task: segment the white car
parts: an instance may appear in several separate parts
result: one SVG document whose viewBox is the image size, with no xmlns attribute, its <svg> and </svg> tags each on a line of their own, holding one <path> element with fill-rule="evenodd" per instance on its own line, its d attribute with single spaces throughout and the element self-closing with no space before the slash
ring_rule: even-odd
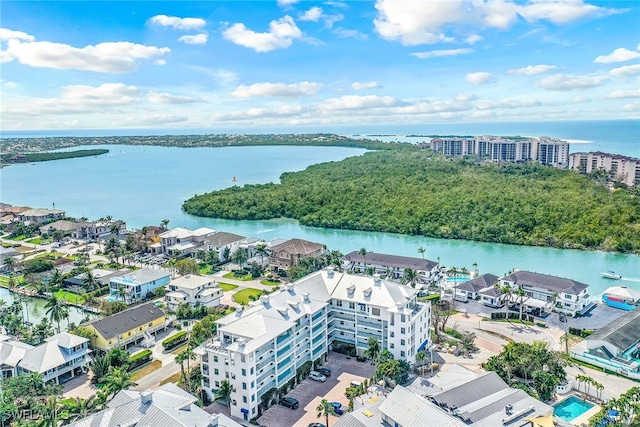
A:
<svg viewBox="0 0 640 427">
<path fill-rule="evenodd" d="M 324 382 L 326 381 L 326 377 L 320 373 L 316 371 L 311 371 L 308 378 L 315 381 Z"/>
</svg>

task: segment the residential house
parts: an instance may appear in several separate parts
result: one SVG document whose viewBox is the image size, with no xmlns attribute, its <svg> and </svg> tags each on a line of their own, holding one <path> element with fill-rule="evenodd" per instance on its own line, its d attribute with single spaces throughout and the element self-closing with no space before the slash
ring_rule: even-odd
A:
<svg viewBox="0 0 640 427">
<path fill-rule="evenodd" d="M 234 252 L 240 248 L 241 244 L 245 242 L 246 238 L 237 234 L 226 232 L 217 232 L 209 236 L 204 241 L 204 246 L 203 248 L 206 252 L 210 250 L 214 250 L 218 252 L 220 262 L 227 261 L 230 259 Z M 224 256 L 228 251 L 228 257 Z"/>
<path fill-rule="evenodd" d="M 470 280 L 463 282 L 455 283 L 456 293 L 462 294 L 466 295 L 468 299 L 475 300 L 480 299 L 482 295 L 480 292 L 489 288 L 493 289 L 495 284 L 499 282 L 499 277 L 488 273 L 476 277 Z"/>
<path fill-rule="evenodd" d="M 185 391 L 172 383 L 167 383 L 154 390 L 139 391 L 125 390 L 119 391 L 108 404 L 106 409 L 102 410 L 70 424 L 69 427 L 147 427 L 151 426 L 160 427 L 241 427 L 241 425 L 222 414 L 210 414 L 206 412 L 197 405 L 198 398 Z"/>
<path fill-rule="evenodd" d="M 637 380 L 640 380 L 640 309 L 635 309 L 628 312 L 601 328 L 571 349 L 571 354 L 574 358 Z"/>
<path fill-rule="evenodd" d="M 77 230 L 73 233 L 73 237 L 79 239 L 90 240 L 107 239 L 113 232 L 117 230 L 118 237 L 126 232 L 126 222 L 121 220 L 109 220 L 101 219 L 96 221 L 86 222 L 81 223 Z"/>
<path fill-rule="evenodd" d="M 19 261 L 24 258 L 24 255 L 11 247 L 7 248 L 0 246 L 0 271 L 5 271 L 5 260 L 8 258 L 12 258 L 16 261 Z"/>
<path fill-rule="evenodd" d="M 439 263 L 421 258 L 392 255 L 369 252 L 362 256 L 358 251 L 353 251 L 346 255 L 341 259 L 342 265 L 342 269 L 346 271 L 365 272 L 365 269 L 373 268 L 375 272 L 390 279 L 401 280 L 405 277 L 405 269 L 410 269 L 417 273 L 419 283 L 433 283 L 439 276 Z"/>
<path fill-rule="evenodd" d="M 52 221 L 63 219 L 65 216 L 65 211 L 54 209 L 37 208 L 35 209 L 31 209 L 20 212 L 17 217 L 18 221 L 25 223 L 34 223 L 43 224 L 47 222 Z"/>
<path fill-rule="evenodd" d="M 110 279 L 116 277 L 120 277 L 130 272 L 130 269 L 123 269 L 115 271 L 102 269 L 94 269 L 90 272 L 98 282 L 100 287 L 109 285 Z M 83 273 L 64 279 L 62 285 L 68 288 L 74 288 L 79 291 L 85 284 L 86 273 Z"/>
<path fill-rule="evenodd" d="M 18 375 L 17 367 L 27 351 L 34 348 L 34 347 L 28 344 L 13 340 L 7 335 L 0 335 L 0 374 L 3 378 L 7 378 Z"/>
<path fill-rule="evenodd" d="M 187 228 L 178 227 L 167 231 L 159 235 L 160 243 L 153 244 L 149 247 L 152 253 L 160 254 L 162 253 L 170 255 L 180 254 L 186 256 L 193 254 L 199 249 L 204 249 L 204 242 L 207 238 L 215 233 L 216 231 L 205 227 L 199 228 L 193 231 Z"/>
<path fill-rule="evenodd" d="M 220 301 L 224 293 L 212 278 L 190 274 L 178 278 L 172 281 L 167 287 L 168 292 L 165 295 L 167 306 L 171 311 L 176 311 L 180 304 L 187 304 L 195 307 L 203 305 L 209 307 L 214 307 L 220 304 Z"/>
<path fill-rule="evenodd" d="M 94 349 L 106 352 L 116 347 L 127 348 L 132 345 L 147 344 L 155 341 L 154 334 L 160 330 L 164 330 L 168 325 L 166 314 L 151 301 L 128 309 L 104 318 L 93 319 L 80 325 L 92 332 L 91 343 Z"/>
<path fill-rule="evenodd" d="M 109 284 L 110 288 L 110 300 L 122 300 L 123 296 L 120 295 L 120 288 L 123 287 L 125 293 L 123 302 L 130 304 L 136 301 L 143 300 L 151 295 L 156 289 L 164 287 L 170 283 L 171 279 L 171 274 L 163 270 L 149 269 L 141 269 L 130 273 L 110 278 Z"/>
<path fill-rule="evenodd" d="M 47 234 L 52 234 L 55 232 L 60 232 L 64 235 L 69 235 L 74 233 L 81 225 L 80 221 L 64 220 L 59 220 L 54 222 L 44 225 L 40 227 L 40 234 L 44 235 Z"/>
<path fill-rule="evenodd" d="M 572 316 L 581 316 L 596 305 L 591 301 L 588 291 L 589 285 L 570 279 L 516 269 L 512 274 L 500 278 L 500 284 L 510 286 L 514 291 L 519 288 L 525 291 L 526 295 L 523 300 L 523 304 L 529 307 L 560 312 Z M 520 298 L 516 298 L 515 302 L 520 302 Z"/>
<path fill-rule="evenodd" d="M 428 347 L 431 309 L 430 304 L 417 302 L 417 290 L 373 276 L 358 276 L 336 272 L 328 268 L 309 275 L 293 283 L 282 286 L 279 292 L 267 295 L 248 307 L 240 307 L 233 313 L 217 320 L 217 336 L 197 349 L 202 358 L 203 389 L 211 399 L 223 380 L 229 380 L 234 387 L 232 395 L 231 415 L 247 420 L 257 415 L 262 396 L 273 387 L 280 387 L 296 375 L 296 369 L 306 362 L 326 357 L 328 350 L 338 346 L 352 346 L 359 355 L 368 349 L 368 338 L 378 338 L 382 350 L 388 349 L 396 359 L 403 359 L 413 363 L 417 352 Z"/>
<path fill-rule="evenodd" d="M 324 245 L 296 238 L 288 240 L 283 243 L 271 247 L 269 263 L 269 267 L 275 271 L 282 270 L 287 270 L 297 264 L 301 259 L 315 257 L 320 257 L 325 254 L 326 248 Z"/>
</svg>

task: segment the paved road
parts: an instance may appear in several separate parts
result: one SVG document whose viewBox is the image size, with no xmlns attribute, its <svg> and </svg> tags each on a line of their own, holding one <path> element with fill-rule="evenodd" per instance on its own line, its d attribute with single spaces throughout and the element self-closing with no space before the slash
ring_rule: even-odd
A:
<svg viewBox="0 0 640 427">
<path fill-rule="evenodd" d="M 159 387 L 161 381 L 179 372 L 180 372 L 180 365 L 176 364 L 175 360 L 169 359 L 163 360 L 163 366 L 159 369 L 143 377 L 137 381 L 138 386 L 134 387 L 133 390 L 142 391 Z"/>
</svg>

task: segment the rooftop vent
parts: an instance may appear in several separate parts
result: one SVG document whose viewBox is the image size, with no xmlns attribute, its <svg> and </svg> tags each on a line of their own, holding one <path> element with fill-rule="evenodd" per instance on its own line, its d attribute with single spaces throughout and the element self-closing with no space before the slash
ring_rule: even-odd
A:
<svg viewBox="0 0 640 427">
<path fill-rule="evenodd" d="M 347 288 L 347 292 L 350 294 L 354 293 L 356 289 L 356 286 L 355 285 L 351 285 Z"/>
<path fill-rule="evenodd" d="M 326 266 L 326 271 L 328 278 L 333 278 L 334 272 L 334 268 L 331 266 L 327 267 Z"/>
<path fill-rule="evenodd" d="M 380 274 L 376 273 L 373 275 L 374 283 L 377 285 L 379 285 L 381 282 Z"/>
<path fill-rule="evenodd" d="M 270 299 L 271 298 L 267 295 L 263 295 L 262 297 L 261 295 L 261 300 L 264 306 L 265 304 L 265 306 L 269 305 Z"/>
<path fill-rule="evenodd" d="M 307 292 L 303 292 L 305 293 L 302 293 L 303 298 L 305 303 L 310 303 L 310 294 Z"/>
<path fill-rule="evenodd" d="M 153 399 L 152 398 L 153 393 L 151 390 L 147 390 L 141 393 L 141 400 L 143 404 L 148 404 L 152 403 Z"/>
<path fill-rule="evenodd" d="M 281 306 L 276 309 L 284 316 L 286 316 L 288 313 L 288 307 L 286 306 Z"/>
<path fill-rule="evenodd" d="M 369 297 L 370 296 L 372 292 L 372 288 L 368 288 L 363 291 L 365 297 Z"/>
<path fill-rule="evenodd" d="M 288 304 L 293 308 L 297 310 L 298 309 L 299 309 L 300 302 L 298 301 L 287 301 Z"/>
</svg>

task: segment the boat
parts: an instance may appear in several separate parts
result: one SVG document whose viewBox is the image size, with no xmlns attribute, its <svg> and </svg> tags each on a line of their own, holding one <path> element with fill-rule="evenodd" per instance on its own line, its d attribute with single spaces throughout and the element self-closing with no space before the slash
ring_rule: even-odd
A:
<svg viewBox="0 0 640 427">
<path fill-rule="evenodd" d="M 615 280 L 619 280 L 623 277 L 620 275 L 615 273 L 615 271 L 611 271 L 611 270 L 607 272 L 602 272 L 601 275 L 605 278 L 613 279 Z"/>
<path fill-rule="evenodd" d="M 628 288 L 625 286 L 614 286 L 616 287 L 611 287 L 604 291 L 602 295 L 602 301 L 607 305 L 612 307 L 629 311 L 635 309 L 640 302 L 640 291 Z"/>
</svg>

